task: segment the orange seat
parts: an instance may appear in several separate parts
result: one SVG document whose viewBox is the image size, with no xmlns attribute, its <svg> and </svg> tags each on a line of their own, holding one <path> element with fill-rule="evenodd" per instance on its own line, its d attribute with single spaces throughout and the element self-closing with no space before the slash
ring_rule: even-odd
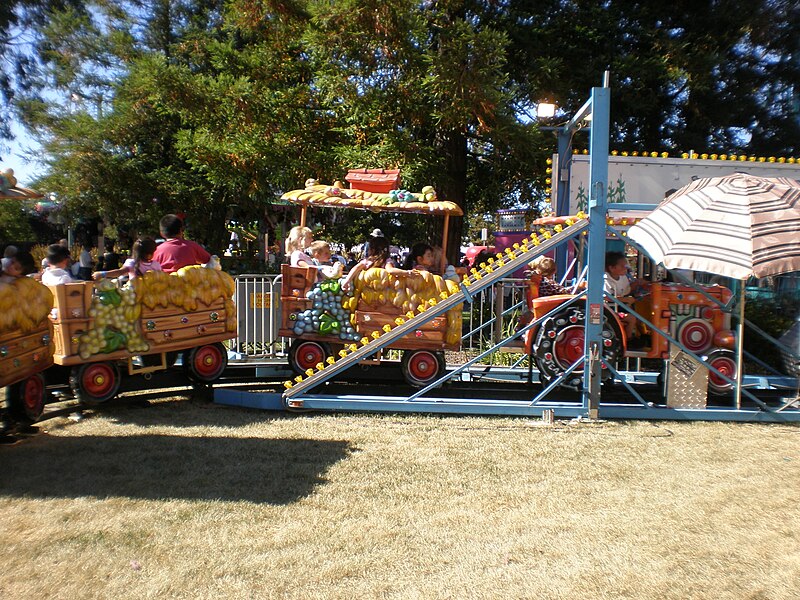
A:
<svg viewBox="0 0 800 600">
<path fill-rule="evenodd" d="M 526 302 L 529 310 L 533 312 L 533 301 L 539 297 L 539 287 L 542 280 L 542 276 L 539 273 L 533 272 L 530 276 L 526 291 Z"/>
</svg>

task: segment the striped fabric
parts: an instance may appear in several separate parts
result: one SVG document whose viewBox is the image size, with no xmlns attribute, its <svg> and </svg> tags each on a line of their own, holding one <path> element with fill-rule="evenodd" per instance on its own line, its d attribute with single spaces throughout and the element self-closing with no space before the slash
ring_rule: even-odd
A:
<svg viewBox="0 0 800 600">
<path fill-rule="evenodd" d="M 688 269 L 718 274 L 743 280 L 754 274 L 758 278 L 793 271 L 800 271 L 800 182 L 786 178 L 765 178 L 736 173 L 728 176 L 698 179 L 669 196 L 649 215 L 629 230 L 628 236 L 642 246 L 653 259 L 671 269 Z"/>
</svg>

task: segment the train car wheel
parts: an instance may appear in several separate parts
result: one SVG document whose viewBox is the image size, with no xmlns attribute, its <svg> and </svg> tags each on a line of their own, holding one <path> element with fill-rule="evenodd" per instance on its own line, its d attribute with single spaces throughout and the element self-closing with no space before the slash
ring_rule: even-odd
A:
<svg viewBox="0 0 800 600">
<path fill-rule="evenodd" d="M 710 353 L 706 359 L 706 362 L 723 374 L 731 379 L 735 379 L 737 366 L 734 353 L 728 350 L 719 349 Z M 709 371 L 708 376 L 708 390 L 710 394 L 720 396 L 727 395 L 733 389 L 733 385 L 724 380 L 715 373 Z"/>
<path fill-rule="evenodd" d="M 401 367 L 403 376 L 410 385 L 417 387 L 424 387 L 439 378 L 444 372 L 446 367 L 444 358 L 441 352 L 434 352 L 426 350 L 417 350 L 415 351 L 405 351 L 402 356 Z"/>
<path fill-rule="evenodd" d="M 121 381 L 119 371 L 115 363 L 108 362 L 89 363 L 73 367 L 70 377 L 70 386 L 76 398 L 81 402 L 87 404 L 101 404 L 115 397 L 119 389 Z"/>
<path fill-rule="evenodd" d="M 316 365 L 320 363 L 325 363 L 327 358 L 332 355 L 330 348 L 327 344 L 311 340 L 294 339 L 292 343 L 289 352 L 288 360 L 290 368 L 298 374 L 304 374 L 308 369 L 312 369 L 316 370 Z"/>
<path fill-rule="evenodd" d="M 566 369 L 583 356 L 585 335 L 585 318 L 583 306 L 571 306 L 560 311 L 543 322 L 536 336 L 533 351 L 534 361 L 540 373 L 540 381 L 545 385 L 563 374 Z M 614 364 L 621 351 L 621 334 L 613 318 L 605 313 L 602 332 L 603 356 L 607 362 Z M 561 385 L 576 389 L 582 388 L 583 372 L 579 366 Z M 609 370 L 604 368 L 603 379 L 611 377 Z"/>
<path fill-rule="evenodd" d="M 15 421 L 20 423 L 29 424 L 35 422 L 41 415 L 44 409 L 45 399 L 45 382 L 44 377 L 40 374 L 35 374 L 22 381 L 10 386 L 8 393 L 8 406 L 9 412 Z"/>
<path fill-rule="evenodd" d="M 190 349 L 184 354 L 183 363 L 183 367 L 186 374 L 192 381 L 199 383 L 212 383 L 220 377 L 227 366 L 228 359 L 227 351 L 222 343 L 216 343 L 210 344 Z"/>
</svg>

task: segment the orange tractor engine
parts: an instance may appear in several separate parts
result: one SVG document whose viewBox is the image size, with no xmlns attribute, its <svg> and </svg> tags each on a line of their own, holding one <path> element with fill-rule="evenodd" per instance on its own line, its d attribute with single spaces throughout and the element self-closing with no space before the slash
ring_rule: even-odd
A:
<svg viewBox="0 0 800 600">
<path fill-rule="evenodd" d="M 635 303 L 634 309 L 659 329 L 678 341 L 693 353 L 706 356 L 709 363 L 721 372 L 732 378 L 735 373 L 735 361 L 730 351 L 734 343 L 734 337 L 730 327 L 730 317 L 714 300 L 726 305 L 731 297 L 731 290 L 721 286 L 706 286 L 702 288 L 709 298 L 690 286 L 665 282 L 656 282 L 651 285 L 650 293 Z M 549 382 L 562 374 L 584 355 L 585 304 L 582 300 L 553 313 L 525 335 L 526 349 L 533 358 L 543 383 Z M 623 326 L 614 308 L 607 304 L 604 309 L 602 339 L 604 360 L 613 365 L 620 356 L 663 359 L 669 358 L 669 341 L 642 323 L 638 325 L 640 332 L 649 340 L 641 350 L 628 350 Z M 535 275 L 530 281 L 527 296 L 528 305 L 534 319 L 540 319 L 575 296 L 571 295 L 538 296 L 538 280 Z M 712 392 L 723 393 L 731 387 L 712 372 L 710 376 L 710 387 Z M 580 387 L 583 369 L 577 368 L 564 384 L 571 387 Z M 603 377 L 610 378 L 611 374 L 605 368 Z"/>
</svg>

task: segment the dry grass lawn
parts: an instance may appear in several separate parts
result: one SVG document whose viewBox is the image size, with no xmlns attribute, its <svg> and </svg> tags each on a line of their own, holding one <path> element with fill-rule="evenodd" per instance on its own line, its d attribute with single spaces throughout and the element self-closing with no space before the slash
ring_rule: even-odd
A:
<svg viewBox="0 0 800 600">
<path fill-rule="evenodd" d="M 784 425 L 618 422 L 541 425 L 526 419 L 316 414 L 285 416 L 171 398 L 143 409 L 119 407 L 76 423 L 62 418 L 45 423 L 48 433 L 0 450 L 2 473 L 0 481 L 0 598 L 188 598 L 319 598 L 473 598 L 800 599 L 800 427 Z"/>
</svg>

